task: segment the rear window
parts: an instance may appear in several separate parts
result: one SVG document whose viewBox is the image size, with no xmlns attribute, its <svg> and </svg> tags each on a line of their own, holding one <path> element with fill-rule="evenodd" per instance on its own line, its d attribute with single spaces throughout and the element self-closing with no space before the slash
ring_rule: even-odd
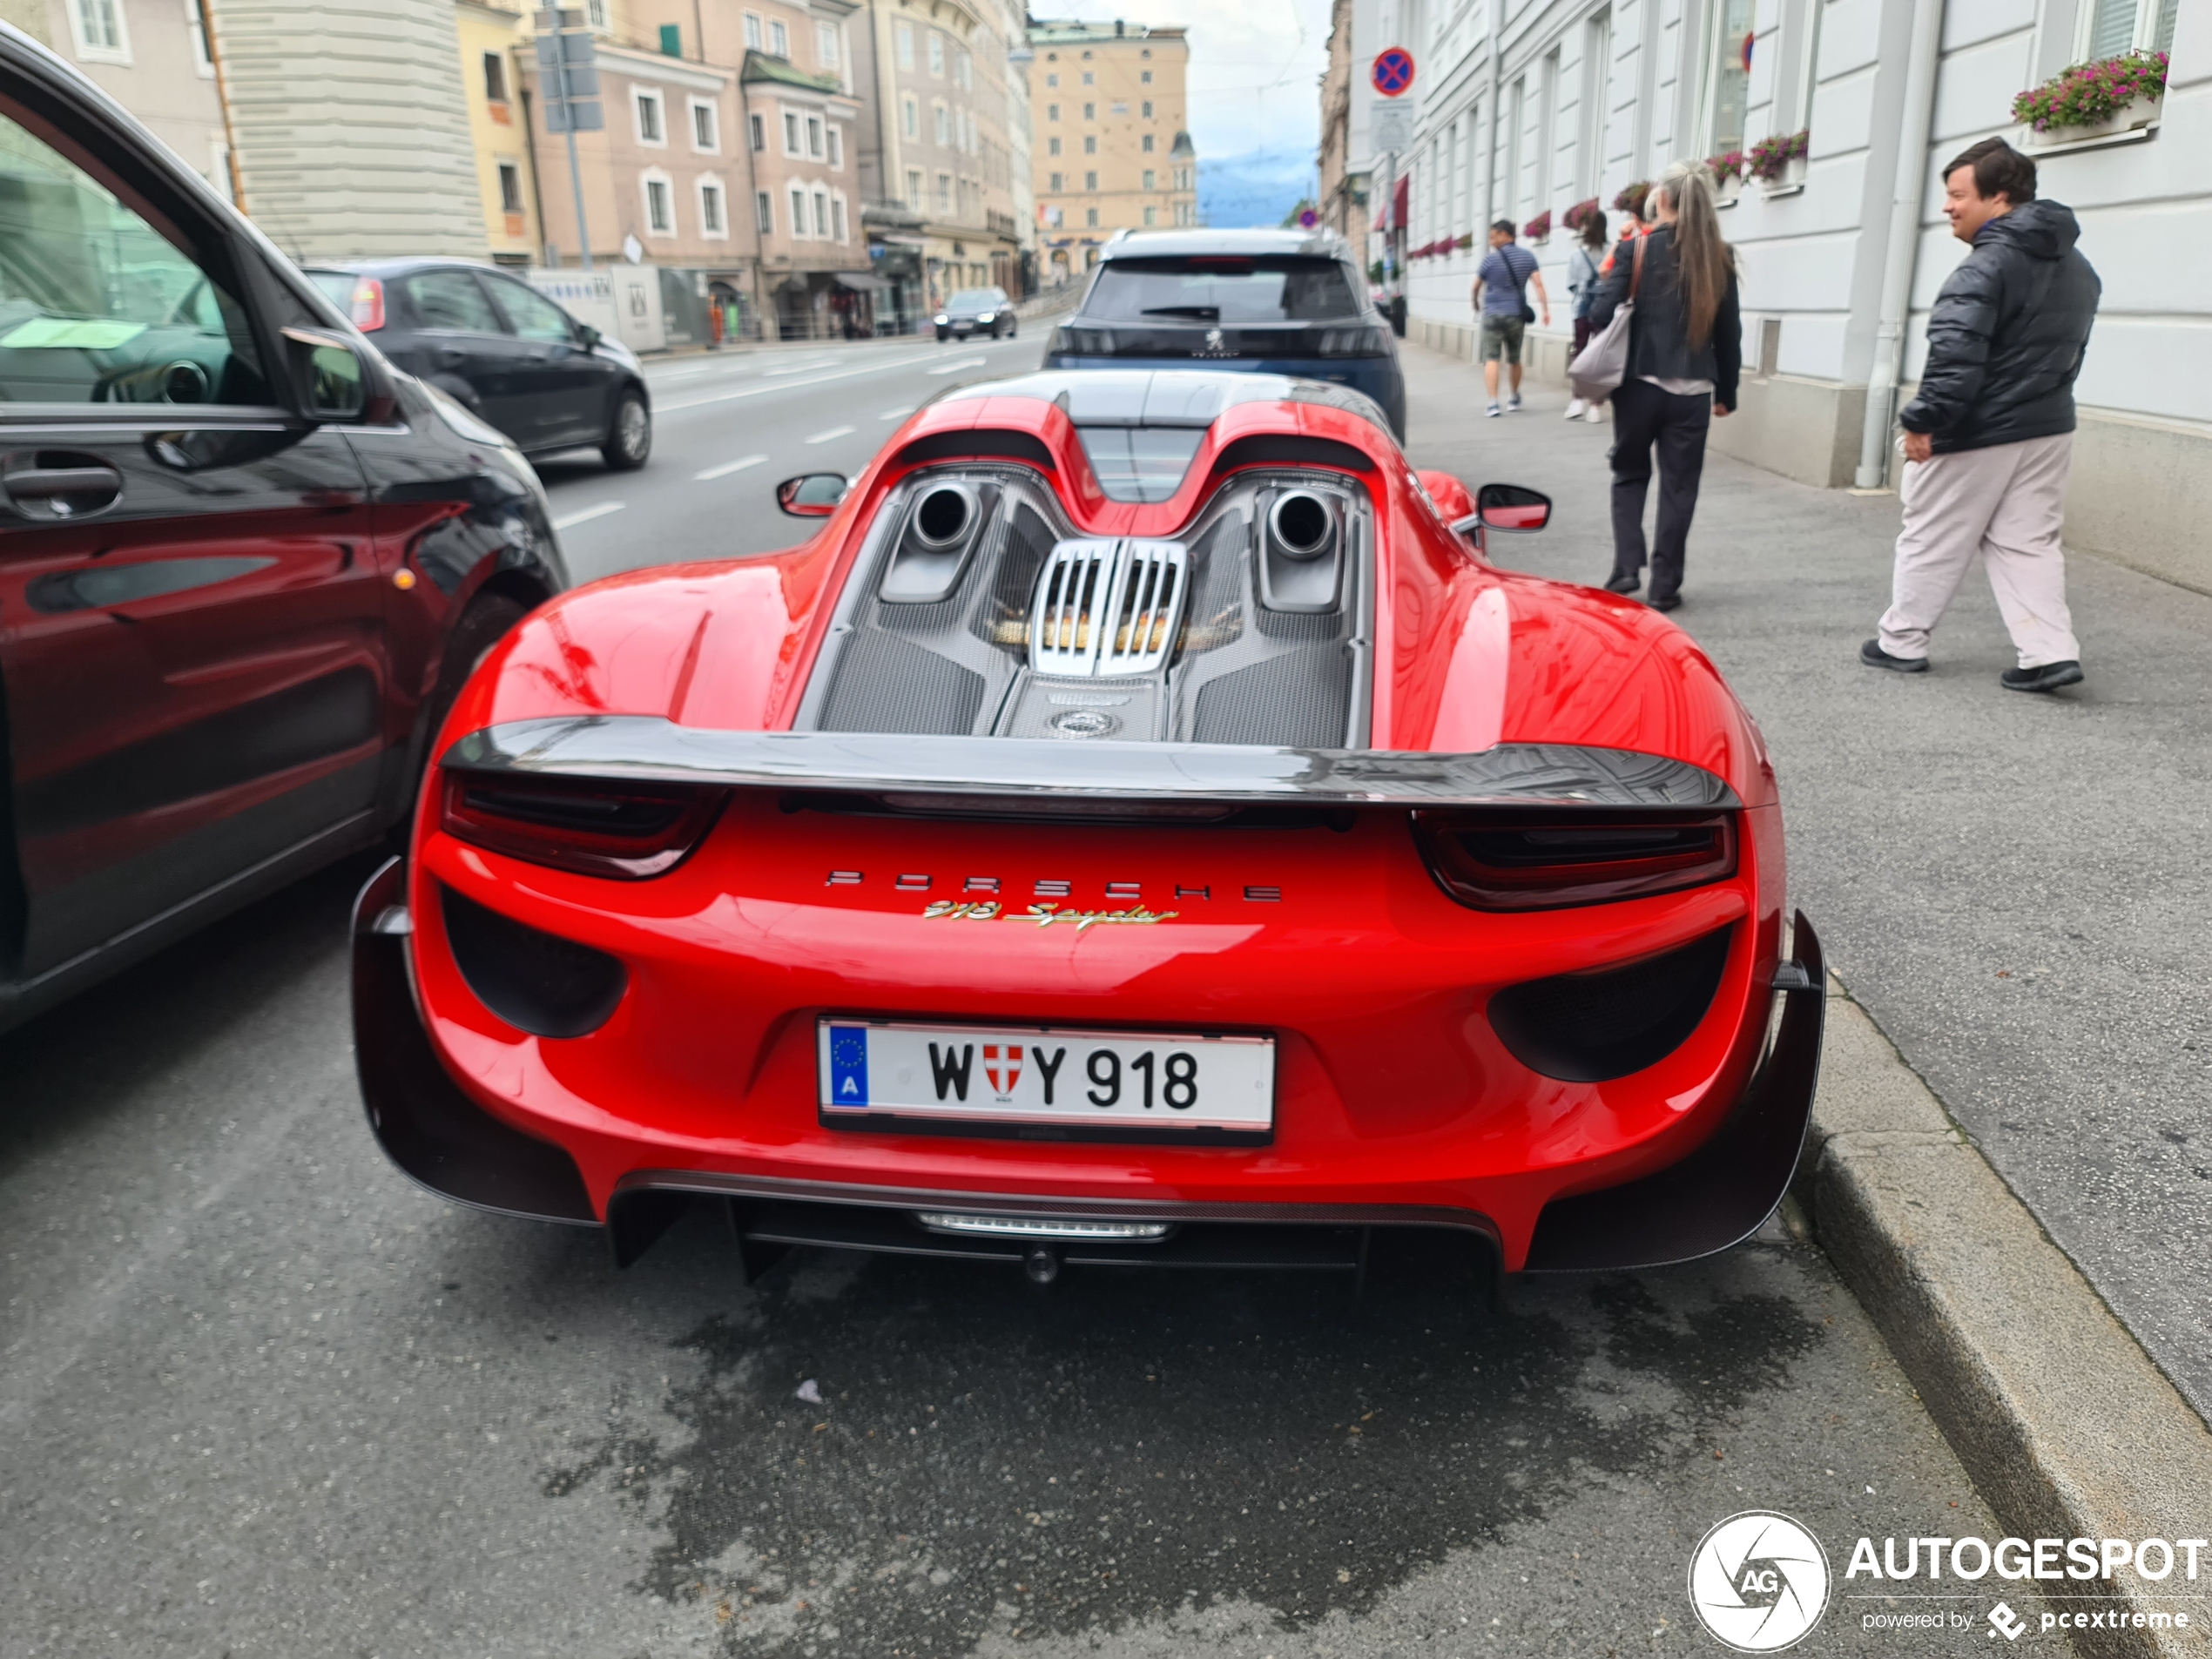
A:
<svg viewBox="0 0 2212 1659">
<path fill-rule="evenodd" d="M 1103 264 L 1081 313 L 1086 320 L 1255 324 L 1327 321 L 1360 318 L 1364 312 L 1341 263 L 1334 260 L 1287 256 L 1190 256 L 1113 260 Z"/>
<path fill-rule="evenodd" d="M 359 279 L 351 273 L 324 270 L 310 270 L 306 273 L 313 283 L 344 311 L 349 311 L 352 297 Z"/>
</svg>

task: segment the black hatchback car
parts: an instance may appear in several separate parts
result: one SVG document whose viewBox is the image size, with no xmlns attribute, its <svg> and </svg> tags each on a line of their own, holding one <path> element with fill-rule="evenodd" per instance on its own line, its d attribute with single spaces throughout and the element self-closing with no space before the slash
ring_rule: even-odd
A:
<svg viewBox="0 0 2212 1659">
<path fill-rule="evenodd" d="M 1043 368 L 1200 368 L 1267 373 L 1342 384 L 1363 393 L 1380 407 L 1400 440 L 1405 431 L 1405 390 L 1392 329 L 1365 298 L 1368 289 L 1348 244 L 1334 233 L 1292 230 L 1185 230 L 1117 233 L 1105 247 L 1076 310 L 1053 333 Z"/>
<path fill-rule="evenodd" d="M 432 738 L 469 670 L 529 609 L 568 585 L 543 489 L 527 461 L 498 431 L 389 363 L 293 264 L 98 87 L 42 46 L 0 23 L 0 1029 L 311 869 L 375 844 L 408 819 Z"/>
<path fill-rule="evenodd" d="M 650 396 L 636 355 L 522 281 L 494 266 L 439 259 L 413 258 L 318 264 L 307 273 L 395 364 L 442 390 L 504 433 L 528 454 L 597 446 L 610 468 L 624 471 L 644 466 L 653 441 Z"/>
</svg>

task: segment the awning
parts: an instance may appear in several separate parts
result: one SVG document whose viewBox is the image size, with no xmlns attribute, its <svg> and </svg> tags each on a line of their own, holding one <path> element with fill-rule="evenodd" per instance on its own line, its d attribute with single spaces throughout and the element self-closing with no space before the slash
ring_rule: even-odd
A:
<svg viewBox="0 0 2212 1659">
<path fill-rule="evenodd" d="M 832 273 L 833 283 L 853 293 L 871 293 L 887 290 L 892 287 L 891 283 L 869 273 Z"/>
</svg>

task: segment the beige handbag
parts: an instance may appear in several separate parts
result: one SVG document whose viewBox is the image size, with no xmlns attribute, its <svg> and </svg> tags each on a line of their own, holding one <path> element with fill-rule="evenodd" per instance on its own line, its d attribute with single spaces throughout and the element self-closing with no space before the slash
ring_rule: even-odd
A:
<svg viewBox="0 0 2212 1659">
<path fill-rule="evenodd" d="M 1603 401 L 1626 377 L 1632 323 L 1648 236 L 1639 236 L 1635 242 L 1630 293 L 1602 332 L 1591 340 L 1568 367 L 1572 395 L 1593 404 Z"/>
</svg>

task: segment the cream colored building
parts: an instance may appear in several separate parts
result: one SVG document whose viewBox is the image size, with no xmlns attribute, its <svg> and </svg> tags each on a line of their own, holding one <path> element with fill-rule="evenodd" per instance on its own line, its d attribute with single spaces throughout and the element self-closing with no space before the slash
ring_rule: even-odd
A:
<svg viewBox="0 0 2212 1659">
<path fill-rule="evenodd" d="M 455 0 L 455 30 L 484 221 L 487 251 L 496 262 L 515 265 L 536 264 L 542 253 L 529 112 L 522 95 L 524 67 L 534 63 L 533 37 L 520 0 Z"/>
<path fill-rule="evenodd" d="M 304 260 L 420 254 L 482 258 L 486 254 L 484 211 L 456 41 L 454 0 L 207 0 L 245 207 L 265 233 L 287 253 Z"/>
<path fill-rule="evenodd" d="M 1041 240 L 1048 263 L 1043 280 L 1084 271 L 1115 230 L 1189 226 L 1197 224 L 1197 158 L 1187 131 L 1185 85 L 1189 53 L 1184 28 L 1044 19 L 1031 25 L 1032 174 Z"/>
<path fill-rule="evenodd" d="M 229 146 L 215 64 L 208 47 L 200 0 L 0 0 L 0 20 L 14 24 L 74 64 L 226 196 L 233 194 Z"/>
</svg>

